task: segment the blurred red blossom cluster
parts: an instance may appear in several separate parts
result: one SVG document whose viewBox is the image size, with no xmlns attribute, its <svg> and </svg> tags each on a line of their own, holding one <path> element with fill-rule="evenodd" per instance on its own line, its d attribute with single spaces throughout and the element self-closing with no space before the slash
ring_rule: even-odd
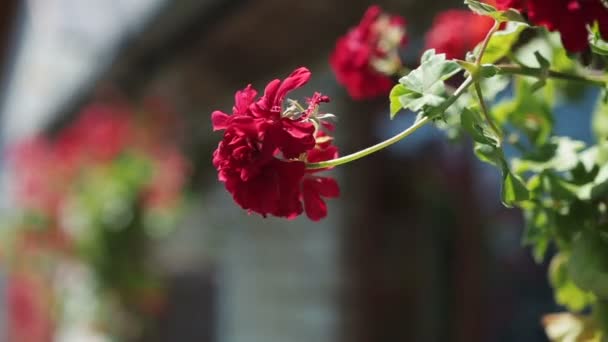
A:
<svg viewBox="0 0 608 342">
<path fill-rule="evenodd" d="M 97 104 L 87 107 L 75 121 L 60 131 L 52 138 L 39 135 L 10 147 L 9 156 L 12 163 L 16 197 L 22 207 L 50 216 L 56 215 L 68 193 L 69 188 L 83 171 L 95 167 L 103 167 L 126 152 L 132 151 L 150 158 L 154 164 L 153 168 L 154 174 L 143 191 L 145 204 L 156 205 L 169 204 L 179 196 L 187 174 L 187 162 L 173 142 L 161 131 L 166 129 L 166 114 L 151 111 L 145 115 L 158 116 L 153 119 L 139 120 L 127 106 Z"/>
<path fill-rule="evenodd" d="M 330 57 L 330 64 L 339 83 L 343 85 L 353 99 L 362 100 L 387 95 L 393 84 L 391 77 L 398 77 L 403 71 L 398 49 L 404 47 L 407 40 L 405 20 L 399 16 L 385 13 L 377 6 L 371 6 L 364 15 L 360 23 L 349 30 L 347 34 L 338 39 L 334 50 Z M 589 48 L 587 26 L 597 22 L 601 34 L 608 38 L 608 7 L 600 0 L 488 0 L 484 2 L 503 10 L 513 8 L 523 13 L 532 24 L 543 26 L 552 31 L 558 31 L 561 35 L 564 46 L 569 52 L 581 52 Z M 483 40 L 494 23 L 490 17 L 478 15 L 468 10 L 451 9 L 440 13 L 436 16 L 431 27 L 425 36 L 425 50 L 434 49 L 439 53 L 444 53 L 448 59 L 464 59 L 467 52 L 472 50 Z"/>
<path fill-rule="evenodd" d="M 250 86 L 236 93 L 232 115 L 217 110 L 211 114 L 214 130 L 224 130 L 223 138 L 213 155 L 213 165 L 217 168 L 219 180 L 225 184 L 226 188 L 241 207 L 264 216 L 271 215 L 288 218 L 295 218 L 305 210 L 308 217 L 316 221 L 326 216 L 327 208 L 323 197 L 333 198 L 339 196 L 339 187 L 334 179 L 316 175 L 319 170 L 306 170 L 306 163 L 324 161 L 337 157 L 338 149 L 331 144 L 332 139 L 327 133 L 333 131 L 333 126 L 324 120 L 326 115 L 319 112 L 319 105 L 329 101 L 329 97 L 316 93 L 308 100 L 305 107 L 294 100 L 286 99 L 288 93 L 306 84 L 312 76 L 307 68 L 298 68 L 283 81 L 275 79 L 266 86 L 263 96 L 257 98 L 257 91 Z"/>
<path fill-rule="evenodd" d="M 74 201 L 79 200 L 78 193 L 88 187 L 94 189 L 99 179 L 90 176 L 101 170 L 102 178 L 113 175 L 103 171 L 114 167 L 126 158 L 144 158 L 150 166 L 149 175 L 137 183 L 143 186 L 131 190 L 137 192 L 134 197 L 142 210 L 171 209 L 178 207 L 189 171 L 189 165 L 175 143 L 171 113 L 159 110 L 143 109 L 140 116 L 129 106 L 117 104 L 94 104 L 85 108 L 75 120 L 52 136 L 39 135 L 18 143 L 9 148 L 8 154 L 13 178 L 15 200 L 25 218 L 18 221 L 12 234 L 11 251 L 7 253 L 11 272 L 6 292 L 9 320 L 8 332 L 12 341 L 52 341 L 55 315 L 51 313 L 53 299 L 52 286 L 43 283 L 53 281 L 52 260 L 87 258 L 79 255 L 78 238 L 73 235 L 66 223 Z"/>
<path fill-rule="evenodd" d="M 435 49 L 437 53 L 445 53 L 447 58 L 452 59 L 463 59 L 468 51 L 472 51 L 485 37 L 494 24 L 494 20 L 489 17 L 478 15 L 469 10 L 459 10 L 455 9 L 445 11 L 437 15 L 434 20 L 431 28 L 427 33 L 425 37 L 425 49 Z"/>
<path fill-rule="evenodd" d="M 7 295 L 7 305 L 9 309 L 8 326 L 9 326 L 8 335 L 9 341 L 22 342 L 50 342 L 54 340 L 53 335 L 54 325 L 52 317 L 52 296 L 49 288 L 45 282 L 44 278 L 32 273 L 18 272 L 12 274 L 7 281 L 6 291 Z"/>
<path fill-rule="evenodd" d="M 498 9 L 514 8 L 524 13 L 533 24 L 545 27 L 551 31 L 558 31 L 561 35 L 562 41 L 566 49 L 571 52 L 581 52 L 589 48 L 587 26 L 597 22 L 601 33 L 604 37 L 608 37 L 608 9 L 606 4 L 601 0 L 497 0 Z"/>
<path fill-rule="evenodd" d="M 338 39 L 335 48 L 330 57 L 330 64 L 339 83 L 343 85 L 351 97 L 356 100 L 364 100 L 387 95 L 394 84 L 393 78 L 398 76 L 405 71 L 399 55 L 399 50 L 407 44 L 406 21 L 400 16 L 385 13 L 377 6 L 371 6 L 366 12 L 358 25 L 350 29 L 347 34 Z M 448 10 L 439 14 L 435 19 L 432 26 L 426 35 L 425 49 L 434 49 L 439 53 L 445 53 L 448 58 L 464 58 L 466 53 L 471 50 L 482 41 L 493 24 L 493 20 L 488 17 L 478 15 L 468 10 Z"/>
<path fill-rule="evenodd" d="M 366 12 L 358 26 L 352 27 L 346 35 L 338 39 L 335 49 L 330 57 L 330 64 L 334 71 L 339 82 L 345 86 L 350 96 L 355 99 L 360 100 L 371 98 L 387 94 L 393 86 L 390 76 L 398 72 L 401 67 L 401 61 L 398 54 L 398 49 L 407 43 L 407 38 L 404 19 L 400 16 L 387 14 L 382 11 L 379 6 L 371 6 Z"/>
</svg>

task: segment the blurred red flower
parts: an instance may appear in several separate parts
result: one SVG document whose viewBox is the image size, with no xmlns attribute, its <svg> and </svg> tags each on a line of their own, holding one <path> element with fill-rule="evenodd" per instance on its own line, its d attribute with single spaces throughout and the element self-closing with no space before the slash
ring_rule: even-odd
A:
<svg viewBox="0 0 608 342">
<path fill-rule="evenodd" d="M 445 53 L 448 59 L 463 59 L 468 51 L 472 51 L 479 42 L 483 41 L 488 32 L 494 24 L 494 20 L 488 17 L 479 15 L 467 10 L 448 10 L 439 14 L 434 20 L 431 29 L 427 32 L 426 37 L 425 50 L 430 49 L 435 49 L 437 53 Z"/>
<path fill-rule="evenodd" d="M 131 118 L 128 109 L 115 105 L 94 104 L 85 108 L 77 119 L 59 133 L 55 143 L 58 158 L 66 165 L 73 167 L 88 162 L 106 162 L 116 157 L 128 147 L 134 130 L 131 126 Z"/>
<path fill-rule="evenodd" d="M 10 341 L 17 342 L 49 342 L 53 341 L 53 334 L 54 328 L 51 313 L 49 287 L 36 277 L 25 273 L 16 273 L 8 276 L 6 291 L 8 318 L 8 337 Z"/>
<path fill-rule="evenodd" d="M 153 162 L 153 174 L 147 189 L 141 189 L 144 193 L 144 204 L 152 207 L 169 206 L 179 198 L 188 173 L 188 164 L 172 141 L 165 136 L 170 125 L 155 125 L 156 112 L 149 111 L 149 115 L 154 116 L 153 123 L 137 125 L 132 110 L 124 106 L 113 104 L 94 104 L 83 109 L 80 116 L 58 133 L 55 138 L 39 136 L 23 141 L 9 148 L 9 154 L 14 173 L 16 187 L 15 192 L 21 206 L 52 218 L 57 215 L 65 196 L 69 194 L 70 188 L 84 169 L 107 165 L 127 151 L 135 152 L 148 158 Z"/>
<path fill-rule="evenodd" d="M 588 34 L 586 26 L 592 24 L 597 21 L 599 23 L 600 31 L 605 38 L 608 38 L 608 10 L 601 0 L 498 0 L 498 7 L 502 9 L 511 8 L 518 9 L 528 16 L 529 20 L 534 24 L 546 27 L 549 31 L 556 31 L 560 32 L 563 44 L 566 49 L 571 52 L 580 52 L 588 49 Z"/>
<path fill-rule="evenodd" d="M 330 100 L 317 92 L 308 102 L 308 108 L 304 108 L 294 101 L 289 101 L 286 109 L 282 104 L 289 92 L 302 86 L 310 79 L 310 71 L 305 68 L 298 68 L 283 81 L 274 80 L 267 85 L 263 96 L 256 100 L 257 93 L 250 85 L 235 94 L 235 103 L 232 115 L 218 111 L 212 113 L 213 130 L 225 130 L 224 135 L 213 155 L 213 164 L 218 171 L 218 177 L 232 195 L 236 203 L 248 211 L 258 213 L 265 217 L 270 214 L 278 217 L 293 218 L 303 213 L 301 184 L 307 172 L 303 157 L 317 146 L 315 122 L 319 104 Z M 327 213 L 320 215 L 315 206 L 308 206 L 306 211 L 312 219 L 319 219 Z"/>
<path fill-rule="evenodd" d="M 18 144 L 9 148 L 8 156 L 14 170 L 15 184 L 14 192 L 17 200 L 25 207 L 36 212 L 48 214 L 56 213 L 64 192 L 63 186 L 65 179 L 64 175 L 60 174 L 56 161 L 53 143 L 44 137 L 40 136 L 25 140 Z"/>
<path fill-rule="evenodd" d="M 146 207 L 151 208 L 160 208 L 175 207 L 176 202 L 179 201 L 181 194 L 186 182 L 190 167 L 189 163 L 177 149 L 171 149 L 167 148 L 154 154 L 155 163 L 152 176 L 146 191 L 144 199 Z"/>
<path fill-rule="evenodd" d="M 379 6 L 371 6 L 366 12 L 358 26 L 354 27 L 345 35 L 338 39 L 334 50 L 330 57 L 330 63 L 339 83 L 345 86 L 350 96 L 357 100 L 368 99 L 388 94 L 393 85 L 390 76 L 396 74 L 402 65 L 397 51 L 400 46 L 404 46 L 407 40 L 406 36 L 405 21 L 402 17 L 383 13 Z"/>
</svg>

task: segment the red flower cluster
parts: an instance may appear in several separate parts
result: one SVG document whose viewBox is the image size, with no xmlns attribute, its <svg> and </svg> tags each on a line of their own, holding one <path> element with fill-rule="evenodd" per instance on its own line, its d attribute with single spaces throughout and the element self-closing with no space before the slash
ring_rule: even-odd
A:
<svg viewBox="0 0 608 342">
<path fill-rule="evenodd" d="M 127 151 L 135 151 L 149 157 L 154 165 L 152 178 L 147 188 L 143 189 L 145 205 L 156 207 L 170 203 L 181 194 L 181 189 L 186 180 L 187 170 L 187 163 L 174 144 L 163 139 L 154 127 L 144 127 L 135 123 L 129 109 L 121 106 L 93 105 L 84 109 L 78 119 L 60 131 L 54 139 L 38 136 L 15 145 L 9 151 L 14 172 L 17 199 L 24 208 L 52 217 L 56 216 L 70 187 L 83 169 L 106 165 Z M 151 111 L 151 115 L 157 114 Z"/>
<path fill-rule="evenodd" d="M 54 321 L 53 323 L 51 296 L 49 287 L 42 277 L 34 274 L 29 274 L 21 272 L 17 272 L 8 276 L 6 288 L 6 303 L 8 314 L 7 334 L 10 341 L 23 342 L 49 342 L 53 341 Z"/>
<path fill-rule="evenodd" d="M 494 20 L 490 17 L 478 15 L 468 10 L 448 10 L 441 13 L 435 18 L 431 28 L 426 35 L 426 41 L 425 50 L 430 49 L 435 49 L 437 53 L 445 53 L 448 59 L 463 59 L 468 51 L 472 51 L 485 37 L 488 32 L 494 24 Z"/>
<path fill-rule="evenodd" d="M 359 24 L 338 40 L 334 51 L 330 57 L 330 64 L 339 82 L 345 86 L 351 97 L 358 100 L 372 98 L 388 94 L 393 85 L 390 76 L 396 73 L 402 65 L 398 53 L 398 48 L 406 44 L 405 20 L 401 17 L 383 13 L 378 6 L 372 6 L 367 11 Z"/>
<path fill-rule="evenodd" d="M 571 52 L 580 52 L 588 49 L 588 34 L 586 26 L 592 24 L 597 21 L 599 23 L 600 31 L 604 37 L 608 37 L 608 10 L 607 6 L 603 4 L 602 0 L 497 0 L 498 7 L 501 9 L 514 8 L 526 14 L 531 22 L 536 25 L 544 26 L 551 31 L 556 31 L 560 32 L 563 44 L 566 49 Z"/>
<path fill-rule="evenodd" d="M 219 180 L 223 182 L 237 204 L 251 212 L 256 212 L 264 216 L 269 214 L 280 217 L 293 218 L 301 214 L 304 207 L 308 217 L 316 221 L 326 216 L 327 210 L 323 197 L 331 198 L 340 195 L 337 183 L 331 178 L 316 176 L 314 170 L 306 170 L 306 163 L 332 159 L 337 156 L 337 148 L 331 145 L 331 138 L 319 129 L 323 127 L 327 128 L 331 126 L 321 120 L 326 116 L 318 113 L 318 108 L 321 103 L 328 102 L 329 98 L 318 93 L 308 100 L 308 104 L 306 108 L 292 100 L 287 100 L 287 108 L 283 105 L 289 92 L 302 86 L 309 81 L 311 74 L 307 68 L 298 68 L 283 81 L 275 80 L 268 84 L 263 95 L 258 100 L 257 93 L 250 85 L 236 93 L 232 116 L 217 110 L 212 113 L 213 130 L 223 130 L 225 135 L 213 155 L 213 165 L 217 168 Z"/>
</svg>

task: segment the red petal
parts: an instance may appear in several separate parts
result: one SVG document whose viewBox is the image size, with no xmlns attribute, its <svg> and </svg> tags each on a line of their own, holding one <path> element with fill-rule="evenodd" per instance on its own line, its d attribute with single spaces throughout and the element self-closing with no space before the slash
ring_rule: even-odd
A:
<svg viewBox="0 0 608 342">
<path fill-rule="evenodd" d="M 317 190 L 321 196 L 329 198 L 336 198 L 340 195 L 340 191 L 339 186 L 336 180 L 332 178 L 328 177 L 317 177 L 318 180 L 316 186 Z"/>
<path fill-rule="evenodd" d="M 227 128 L 230 120 L 230 116 L 227 114 L 220 111 L 214 111 L 211 118 L 214 131 L 223 130 Z"/>
<path fill-rule="evenodd" d="M 251 83 L 247 87 L 240 91 L 235 94 L 235 105 L 233 108 L 233 114 L 244 114 L 248 113 L 249 106 L 253 103 L 254 100 L 257 95 L 257 91 L 251 87 Z"/>
<path fill-rule="evenodd" d="M 304 205 L 306 214 L 310 219 L 314 221 L 318 221 L 323 218 L 327 216 L 327 208 L 326 204 L 316 190 L 315 184 L 315 179 L 308 178 L 303 181 L 303 193 Z"/>
<path fill-rule="evenodd" d="M 309 81 L 311 77 L 311 73 L 308 69 L 304 67 L 300 67 L 290 74 L 283 82 L 278 89 L 275 99 L 275 104 L 280 105 L 284 99 L 286 94 L 292 90 L 296 89 L 300 87 Z"/>
</svg>

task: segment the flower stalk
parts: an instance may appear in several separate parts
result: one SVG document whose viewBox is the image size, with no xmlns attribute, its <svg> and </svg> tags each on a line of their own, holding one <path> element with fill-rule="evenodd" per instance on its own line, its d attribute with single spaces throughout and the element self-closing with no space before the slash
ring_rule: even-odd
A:
<svg viewBox="0 0 608 342">
<path fill-rule="evenodd" d="M 498 140 L 498 146 L 502 145 L 502 135 L 500 131 L 493 121 L 490 115 L 485 102 L 482 91 L 479 77 L 483 56 L 491 39 L 493 34 L 498 30 L 500 25 L 498 21 L 495 21 L 493 26 L 488 32 L 483 42 L 475 63 L 476 69 L 477 69 L 474 76 L 474 87 L 476 94 L 478 98 L 481 109 L 483 115 L 488 124 L 496 136 Z"/>
<path fill-rule="evenodd" d="M 590 75 L 578 75 L 565 73 L 553 70 L 544 70 L 541 68 L 526 67 L 521 65 L 513 64 L 498 64 L 496 66 L 500 74 L 507 75 L 517 75 L 535 77 L 540 78 L 546 76 L 546 77 L 560 80 L 571 81 L 596 86 L 604 87 L 608 84 L 608 79 L 602 77 Z"/>
<path fill-rule="evenodd" d="M 362 150 L 339 158 L 315 163 L 306 163 L 306 169 L 320 169 L 338 166 L 357 160 L 379 151 L 400 141 L 413 133 L 433 120 L 428 116 L 424 116 L 416 121 L 414 124 L 398 134 L 386 140 Z M 442 113 L 454 103 L 473 83 L 473 77 L 468 77 L 453 94 L 442 103 L 442 105 L 437 108 L 437 113 Z"/>
</svg>

